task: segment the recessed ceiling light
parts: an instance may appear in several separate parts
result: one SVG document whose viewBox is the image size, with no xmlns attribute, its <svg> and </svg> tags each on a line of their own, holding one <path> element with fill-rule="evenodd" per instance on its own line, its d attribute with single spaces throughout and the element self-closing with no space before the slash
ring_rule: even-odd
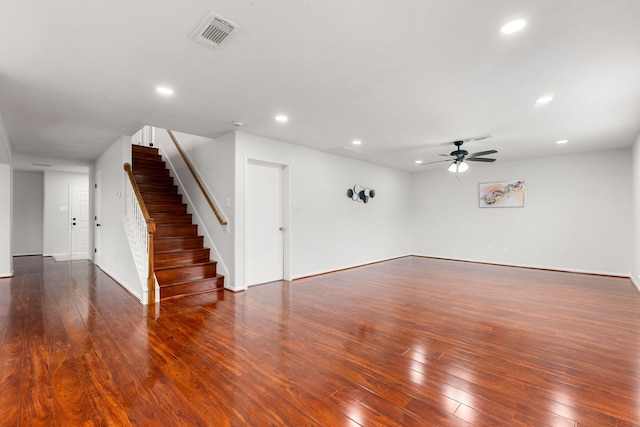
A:
<svg viewBox="0 0 640 427">
<path fill-rule="evenodd" d="M 553 95 L 544 95 L 536 100 L 536 104 L 546 104 L 553 100 Z"/>
<path fill-rule="evenodd" d="M 288 122 L 288 117 L 284 115 L 277 115 L 275 118 L 276 121 L 280 123 L 284 123 Z"/>
<path fill-rule="evenodd" d="M 174 92 L 172 88 L 166 87 L 158 86 L 160 87 L 156 87 L 156 89 L 157 93 L 168 96 L 173 95 Z"/>
<path fill-rule="evenodd" d="M 417 160 L 416 159 L 415 164 L 422 164 L 423 161 L 421 160 Z"/>
<path fill-rule="evenodd" d="M 526 21 L 522 19 L 518 19 L 509 22 L 505 24 L 501 27 L 500 32 L 504 34 L 511 34 L 519 31 L 523 29 L 526 25 Z"/>
<path fill-rule="evenodd" d="M 354 145 L 361 145 L 362 143 L 362 141 L 360 140 L 353 140 L 352 143 Z"/>
<path fill-rule="evenodd" d="M 563 140 L 559 140 L 555 142 L 558 144 L 564 144 L 568 142 L 568 140 L 564 139 Z"/>
</svg>

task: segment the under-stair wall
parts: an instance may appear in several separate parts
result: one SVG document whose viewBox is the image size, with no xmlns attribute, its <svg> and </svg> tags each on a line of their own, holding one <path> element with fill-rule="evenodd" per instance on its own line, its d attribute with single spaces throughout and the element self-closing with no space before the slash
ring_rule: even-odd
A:
<svg viewBox="0 0 640 427">
<path fill-rule="evenodd" d="M 131 137 L 123 136 L 111 145 L 96 161 L 91 168 L 90 177 L 91 228 L 95 234 L 93 247 L 98 251 L 93 253 L 95 264 L 114 279 L 143 304 L 147 304 L 146 293 L 140 280 L 126 234 L 122 219 L 124 212 L 124 177 L 123 164 L 131 161 Z M 96 198 L 96 177 L 98 177 L 100 186 L 98 207 L 95 206 Z M 92 219 L 97 216 L 97 220 Z"/>
</svg>

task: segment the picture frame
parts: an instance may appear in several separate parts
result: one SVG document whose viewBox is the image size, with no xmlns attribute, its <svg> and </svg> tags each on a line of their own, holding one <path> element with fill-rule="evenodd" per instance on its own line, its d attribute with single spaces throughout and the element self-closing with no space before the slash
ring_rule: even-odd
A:
<svg viewBox="0 0 640 427">
<path fill-rule="evenodd" d="M 504 181 L 481 183 L 479 185 L 479 208 L 485 208 L 521 207 L 524 207 L 525 193 L 525 180 L 508 180 Z"/>
</svg>

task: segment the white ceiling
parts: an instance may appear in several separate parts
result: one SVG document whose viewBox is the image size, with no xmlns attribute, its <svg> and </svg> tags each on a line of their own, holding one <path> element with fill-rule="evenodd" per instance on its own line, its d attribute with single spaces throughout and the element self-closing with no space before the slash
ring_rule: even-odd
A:
<svg viewBox="0 0 640 427">
<path fill-rule="evenodd" d="M 414 160 L 438 161 L 438 154 L 454 150 L 449 141 L 491 134 L 493 139 L 466 144 L 469 152 L 497 148 L 500 161 L 630 146 L 640 131 L 640 0 L 349 0 L 345 1 L 281 0 L 258 1 L 240 0 L 63 0 L 0 0 L 0 108 L 14 153 L 28 159 L 39 157 L 86 162 L 94 159 L 122 134 L 131 134 L 148 124 L 213 138 L 234 129 L 232 121 L 244 121 L 243 131 L 324 150 L 350 145 L 353 139 L 362 139 L 362 160 L 412 171 L 447 165 L 416 166 Z M 237 36 L 221 49 L 212 50 L 190 41 L 189 36 L 210 10 L 242 27 Z M 500 26 L 513 18 L 524 18 L 529 23 L 522 32 L 506 36 L 499 33 Z M 171 99 L 157 95 L 154 88 L 161 84 L 172 86 L 176 93 Z M 535 100 L 545 93 L 555 93 L 552 103 L 536 108 Z M 283 125 L 272 120 L 277 113 L 287 113 L 291 121 Z M 568 144 L 555 145 L 557 139 L 569 139 Z"/>
</svg>

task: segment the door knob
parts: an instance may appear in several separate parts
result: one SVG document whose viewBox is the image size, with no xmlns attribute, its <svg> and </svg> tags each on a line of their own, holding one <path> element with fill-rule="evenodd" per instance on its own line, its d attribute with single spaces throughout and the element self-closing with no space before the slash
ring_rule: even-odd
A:
<svg viewBox="0 0 640 427">
<path fill-rule="evenodd" d="M 97 222 L 96 226 L 99 227 L 102 225 L 98 223 Z"/>
<path fill-rule="evenodd" d="M 285 227 L 279 227 L 280 232 L 281 231 L 284 231 L 285 229 Z"/>
<path fill-rule="evenodd" d="M 73 222 L 72 225 L 76 225 L 76 222 Z"/>
</svg>

